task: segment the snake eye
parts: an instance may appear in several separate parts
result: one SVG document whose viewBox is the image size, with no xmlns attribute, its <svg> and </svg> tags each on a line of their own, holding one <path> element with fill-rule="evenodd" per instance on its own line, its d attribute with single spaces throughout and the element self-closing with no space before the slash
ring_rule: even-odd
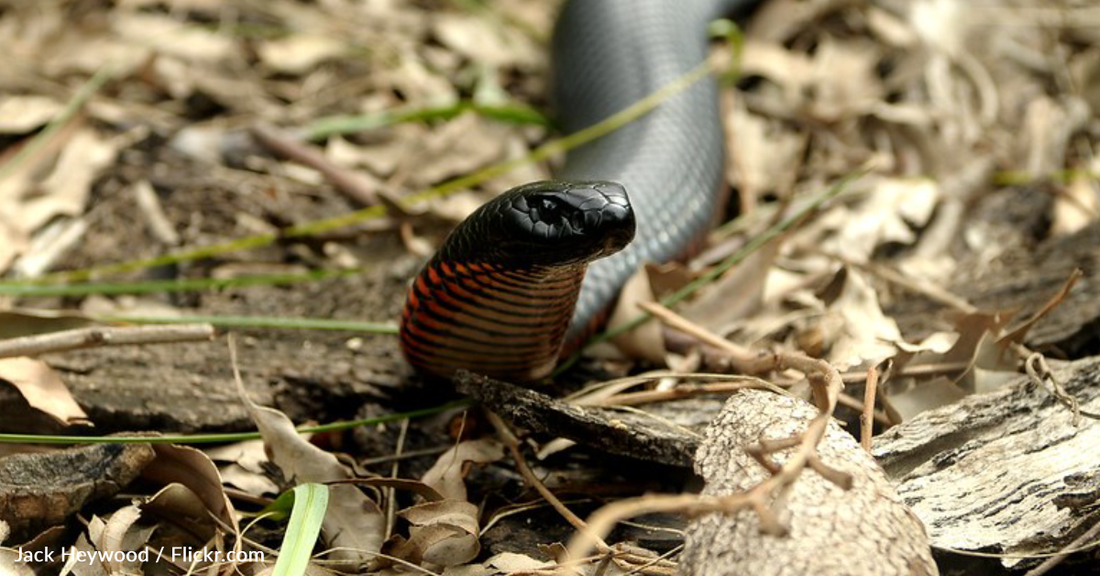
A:
<svg viewBox="0 0 1100 576">
<path fill-rule="evenodd" d="M 554 223 L 560 220 L 562 216 L 562 208 L 557 201 L 546 197 L 540 197 L 530 203 L 531 209 L 531 219 L 535 222 L 540 222 Z"/>
</svg>

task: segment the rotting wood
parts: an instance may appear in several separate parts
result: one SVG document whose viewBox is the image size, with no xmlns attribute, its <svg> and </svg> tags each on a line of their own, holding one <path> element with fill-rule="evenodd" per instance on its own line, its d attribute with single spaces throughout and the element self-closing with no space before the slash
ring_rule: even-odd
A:
<svg viewBox="0 0 1100 576">
<path fill-rule="evenodd" d="M 0 517 L 11 526 L 15 543 L 62 522 L 91 502 L 111 497 L 137 477 L 145 466 L 154 459 L 154 453 L 149 444 L 116 444 L 83 446 L 60 451 L 34 454 L 17 454 L 0 458 Z"/>
<path fill-rule="evenodd" d="M 1030 330 L 1025 342 L 1031 348 L 1041 350 L 1056 348 L 1069 357 L 1080 356 L 1095 350 L 1100 336 L 1096 328 L 1100 322 L 1100 223 L 1095 223 L 1071 235 L 1049 239 L 1035 248 L 1020 248 L 1008 252 L 992 263 L 975 263 L 959 266 L 960 274 L 949 290 L 983 310 L 1016 310 L 1018 319 L 1027 318 L 1058 292 L 1076 268 L 1083 272 L 1083 277 L 1065 299 Z M 898 321 L 904 332 L 913 337 L 930 329 L 926 319 L 936 315 L 936 306 L 927 299 L 911 298 L 900 300 L 887 311 Z"/>
<path fill-rule="evenodd" d="M 1095 503 L 1100 496 L 1100 421 L 1082 417 L 1074 427 L 1074 413 L 1046 390 L 1034 385 L 1029 377 L 1021 376 L 997 391 L 971 396 L 958 402 L 922 414 L 876 438 L 873 453 L 895 482 L 899 494 L 928 527 L 934 546 L 965 550 L 997 551 L 1015 555 L 1059 551 L 1100 518 Z M 1054 375 L 1085 412 L 1100 412 L 1100 355 L 1069 363 L 1054 370 Z M 1005 558 L 1004 565 L 1015 565 L 1020 559 Z"/>
<path fill-rule="evenodd" d="M 654 416 L 648 416 L 642 413 L 576 406 L 550 397 L 546 394 L 460 370 L 454 379 L 457 390 L 478 400 L 506 419 L 528 430 L 568 438 L 609 453 L 678 466 L 690 466 L 700 437 L 689 430 L 668 423 Z"/>
<path fill-rule="evenodd" d="M 883 472 L 851 435 L 832 421 L 817 451 L 824 464 L 852 476 L 853 484 L 846 490 L 809 469 L 803 471 L 777 512 L 788 533 L 780 537 L 762 533 L 757 512 L 748 508 L 731 514 L 711 513 L 693 520 L 687 529 L 685 549 L 681 561 L 682 574 L 701 576 L 740 574 L 769 575 L 840 574 L 886 576 L 936 574 L 925 529 L 894 492 Z M 783 439 L 802 432 L 817 412 L 811 405 L 789 397 L 756 390 L 746 390 L 733 395 L 707 431 L 707 436 L 696 456 L 696 471 L 707 481 L 703 494 L 717 496 L 740 493 L 766 479 L 769 473 L 746 451 L 764 439 Z M 789 450 L 772 455 L 780 460 L 790 454 Z"/>
</svg>

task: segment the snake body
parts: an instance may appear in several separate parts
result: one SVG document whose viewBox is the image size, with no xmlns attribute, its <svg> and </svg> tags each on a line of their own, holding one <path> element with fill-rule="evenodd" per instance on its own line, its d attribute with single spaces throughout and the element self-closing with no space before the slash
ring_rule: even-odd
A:
<svg viewBox="0 0 1100 576">
<path fill-rule="evenodd" d="M 404 309 L 401 325 L 402 348 L 409 362 L 421 372 L 445 377 L 462 368 L 513 381 L 534 381 L 549 375 L 565 342 L 578 343 L 596 327 L 627 278 L 645 261 L 666 262 L 684 254 L 698 241 L 721 210 L 724 148 L 716 82 L 707 78 L 671 98 L 650 113 L 616 131 L 570 151 L 556 181 L 534 183 L 512 189 L 484 205 L 457 227 L 415 280 Z M 562 127 L 569 133 L 599 122 L 673 81 L 702 63 L 707 54 L 706 24 L 711 20 L 752 2 L 748 0 L 568 0 L 561 11 L 553 39 L 554 97 Z"/>
</svg>

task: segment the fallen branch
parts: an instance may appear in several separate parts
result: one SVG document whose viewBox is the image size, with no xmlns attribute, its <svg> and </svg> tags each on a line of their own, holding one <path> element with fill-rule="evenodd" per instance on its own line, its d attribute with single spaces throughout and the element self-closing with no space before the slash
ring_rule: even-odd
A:
<svg viewBox="0 0 1100 576">
<path fill-rule="evenodd" d="M 214 327 L 208 323 L 155 326 L 113 327 L 89 327 L 37 335 L 13 338 L 0 341 L 0 358 L 27 356 L 36 356 L 47 353 L 60 352 L 93 347 L 167 343 L 212 340 L 215 334 Z"/>
</svg>

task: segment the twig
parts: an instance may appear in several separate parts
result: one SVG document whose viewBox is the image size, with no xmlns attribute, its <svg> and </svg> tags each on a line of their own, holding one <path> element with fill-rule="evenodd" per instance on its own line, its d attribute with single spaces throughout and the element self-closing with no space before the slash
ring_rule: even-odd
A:
<svg viewBox="0 0 1100 576">
<path fill-rule="evenodd" d="M 89 327 L 38 335 L 13 338 L 0 341 L 0 358 L 24 356 L 35 356 L 47 353 L 67 351 L 92 347 L 143 344 L 152 344 L 209 340 L 213 339 L 215 331 L 212 325 L 204 323 L 156 326 L 114 327 Z"/>
<path fill-rule="evenodd" d="M 872 438 L 873 432 L 873 417 L 875 401 L 879 378 L 877 366 L 873 366 L 868 370 L 864 393 L 863 406 L 863 411 L 860 417 L 860 437 L 861 445 L 867 452 L 871 451 Z"/>
<path fill-rule="evenodd" d="M 796 354 L 752 354 L 705 329 L 690 322 L 664 307 L 656 304 L 638 304 L 645 310 L 668 325 L 697 337 L 701 341 L 736 355 L 744 366 L 760 373 L 764 371 L 794 369 L 806 375 L 811 385 L 819 412 L 800 436 L 763 442 L 749 451 L 772 475 L 744 492 L 718 497 L 705 497 L 692 495 L 648 496 L 616 502 L 597 510 L 588 520 L 588 527 L 574 535 L 568 547 L 570 558 L 584 558 L 593 545 L 602 545 L 602 539 L 619 520 L 636 515 L 657 512 L 679 512 L 691 514 L 714 512 L 732 512 L 751 507 L 758 515 L 761 531 L 780 536 L 786 532 L 773 507 L 785 500 L 787 493 L 807 466 L 827 480 L 847 489 L 852 480 L 850 475 L 825 465 L 817 456 L 817 447 L 824 436 L 843 387 L 839 372 L 827 362 Z M 765 457 L 779 450 L 792 448 L 793 452 L 780 467 Z"/>
<path fill-rule="evenodd" d="M 940 375 L 968 371 L 971 365 L 969 361 L 963 361 L 959 362 L 953 362 L 933 364 L 924 364 L 912 366 L 906 366 L 896 370 L 893 374 L 898 377 L 916 377 Z M 855 383 L 864 382 L 867 377 L 867 371 L 852 371 L 841 373 L 842 378 L 845 383 Z"/>
<path fill-rule="evenodd" d="M 725 382 L 698 384 L 681 384 L 669 390 L 649 390 L 616 394 L 592 403 L 579 403 L 580 405 L 599 406 L 630 406 L 667 401 L 703 395 L 712 394 L 728 393 L 745 389 L 765 389 L 780 393 L 787 393 L 779 387 L 755 378 L 744 377 L 752 380 L 743 382 Z"/>
<path fill-rule="evenodd" d="M 389 539 L 392 533 L 396 518 L 396 490 L 392 487 L 385 487 L 383 491 L 386 500 L 385 517 L 386 524 L 384 534 L 384 539 Z M 392 462 L 391 466 L 390 477 L 395 479 L 399 477 L 400 456 L 403 452 L 410 421 L 407 419 L 401 422 L 394 453 L 395 458 Z"/>
<path fill-rule="evenodd" d="M 486 410 L 487 417 L 495 428 L 501 440 L 509 450 L 516 464 L 518 470 L 529 485 L 533 488 L 568 522 L 581 533 L 587 532 L 587 526 L 584 521 L 565 506 L 534 474 L 528 465 L 520 447 L 519 441 L 508 425 L 497 415 L 491 411 Z M 595 540 L 598 549 L 603 553 L 611 548 L 603 541 L 602 536 L 596 536 Z"/>
<path fill-rule="evenodd" d="M 312 145 L 299 141 L 287 133 L 269 125 L 256 125 L 251 128 L 251 134 L 259 143 L 281 156 L 308 166 L 318 171 L 339 190 L 355 201 L 365 206 L 370 206 L 378 203 L 378 198 L 371 185 L 360 175 L 336 165 L 328 160 L 322 152 Z"/>
<path fill-rule="evenodd" d="M 668 326 L 693 337 L 722 351 L 728 355 L 732 368 L 744 374 L 760 374 L 774 369 L 777 364 L 773 355 L 757 353 L 733 343 L 706 330 L 678 315 L 660 304 L 648 302 L 640 302 L 638 306 Z"/>
<path fill-rule="evenodd" d="M 861 401 L 846 393 L 842 393 L 838 395 L 838 404 L 842 405 L 854 410 L 861 412 L 864 410 L 864 403 Z M 880 410 L 873 410 L 873 417 L 875 421 L 886 426 L 890 426 L 894 424 L 893 422 L 885 412 Z"/>
<path fill-rule="evenodd" d="M 1073 416 L 1073 425 L 1079 428 L 1081 417 L 1100 420 L 1100 415 L 1092 412 L 1081 410 L 1079 401 L 1063 387 L 1061 383 L 1055 376 L 1041 353 L 1035 352 L 1030 355 L 1025 362 L 1025 370 L 1035 385 L 1047 391 L 1072 412 Z M 1044 382 L 1050 382 L 1050 391 L 1044 386 Z"/>
<path fill-rule="evenodd" d="M 1094 541 L 1100 534 L 1100 522 L 1097 522 L 1069 544 L 1059 553 L 1049 558 L 1025 574 L 1024 576 L 1040 576 L 1044 575 L 1063 561 L 1071 554 L 1083 550 L 1097 546 L 1099 544 Z"/>
<path fill-rule="evenodd" d="M 1078 280 L 1083 276 L 1083 271 L 1079 268 L 1075 268 L 1065 282 L 1059 292 L 1052 296 L 1036 313 L 1016 327 L 1007 331 L 996 340 L 999 345 L 1005 342 L 1021 342 L 1031 328 L 1042 318 L 1062 303 Z"/>
</svg>

